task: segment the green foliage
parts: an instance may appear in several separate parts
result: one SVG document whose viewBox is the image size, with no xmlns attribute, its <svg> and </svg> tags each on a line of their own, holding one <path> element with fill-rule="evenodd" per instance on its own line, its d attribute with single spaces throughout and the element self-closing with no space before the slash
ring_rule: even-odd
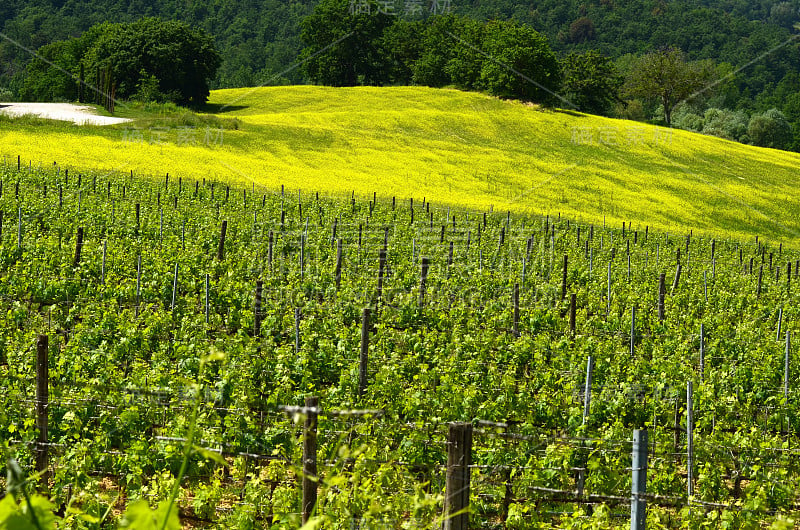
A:
<svg viewBox="0 0 800 530">
<path fill-rule="evenodd" d="M 301 25 L 301 37 L 307 46 L 302 55 L 304 70 L 312 82 L 334 86 L 379 85 L 384 84 L 389 80 L 392 70 L 389 64 L 389 52 L 385 49 L 384 32 L 394 23 L 394 18 L 388 14 L 379 12 L 377 4 L 369 3 L 370 12 L 351 12 L 351 0 L 321 0 L 316 6 L 313 13 L 304 19 Z"/>
<path fill-rule="evenodd" d="M 420 21 L 410 21 L 401 19 L 396 21 L 384 31 L 382 45 L 383 49 L 387 51 L 388 71 L 387 83 L 393 85 L 408 85 L 412 84 L 414 72 L 414 63 L 422 52 L 422 43 L 419 35 L 424 31 L 424 23 Z"/>
<path fill-rule="evenodd" d="M 692 105 L 686 104 L 679 104 L 675 109 L 672 116 L 673 124 L 675 127 L 696 132 L 702 132 L 704 125 L 704 116 L 698 113 L 698 111 Z"/>
<path fill-rule="evenodd" d="M 426 24 L 421 36 L 421 48 L 419 57 L 413 62 L 413 82 L 418 85 L 434 87 L 443 87 L 454 83 L 451 74 L 453 69 L 449 66 L 455 55 L 455 50 L 468 45 L 480 47 L 482 41 L 472 42 L 465 40 L 466 44 L 457 41 L 455 37 L 466 35 L 467 19 L 453 15 L 437 17 Z"/>
<path fill-rule="evenodd" d="M 724 109 L 709 108 L 705 113 L 703 119 L 703 126 L 701 132 L 727 139 L 747 143 L 748 127 L 748 115 L 742 111 L 735 111 Z"/>
<path fill-rule="evenodd" d="M 444 69 L 449 78 L 449 83 L 464 89 L 479 90 L 485 87 L 482 78 L 482 71 L 488 55 L 484 47 L 488 25 L 462 17 L 451 19 L 453 23 L 439 36 L 443 39 L 438 45 L 434 44 L 434 49 L 441 52 L 444 47 L 447 60 Z M 434 19 L 434 23 L 439 21 Z"/>
<path fill-rule="evenodd" d="M 88 98 L 93 100 L 99 92 L 106 92 L 110 85 L 114 87 L 118 98 L 140 98 L 156 100 L 169 100 L 182 105 L 199 105 L 205 103 L 209 93 L 208 80 L 213 78 L 220 63 L 220 59 L 208 34 L 182 23 L 148 18 L 129 24 L 103 24 L 92 28 L 77 38 L 48 45 L 39 50 L 39 57 L 29 64 L 23 95 L 25 99 L 45 101 L 78 99 L 78 82 L 81 65 L 84 66 Z M 110 69 L 111 83 L 102 82 L 101 75 Z"/>
<path fill-rule="evenodd" d="M 711 64 L 707 62 L 687 62 L 682 51 L 672 48 L 667 48 L 644 56 L 634 65 L 626 82 L 626 91 L 629 96 L 657 100 L 661 103 L 665 125 L 671 125 L 671 118 L 674 108 L 681 102 L 703 89 L 708 89 L 712 78 L 713 72 Z"/>
<path fill-rule="evenodd" d="M 593 21 L 589 18 L 584 16 L 577 19 L 569 25 L 569 33 L 570 41 L 574 43 L 580 43 L 593 40 L 596 38 L 596 30 Z"/>
<path fill-rule="evenodd" d="M 481 85 L 487 89 L 489 93 L 500 97 L 513 98 L 540 103 L 551 103 L 556 101 L 555 93 L 560 84 L 560 71 L 557 59 L 544 36 L 531 27 L 513 22 L 493 21 L 487 25 L 483 48 L 486 55 L 481 70 Z"/>
<path fill-rule="evenodd" d="M 158 91 L 166 96 L 169 100 L 182 105 L 201 105 L 207 100 L 209 93 L 208 81 L 214 77 L 221 60 L 215 49 L 211 36 L 204 32 L 179 22 L 148 18 L 129 24 L 119 24 L 108 26 L 85 55 L 87 79 L 99 83 L 93 73 L 110 66 L 118 98 L 134 97 L 144 81 L 146 83 L 153 76 L 158 79 Z"/>
<path fill-rule="evenodd" d="M 752 116 L 747 127 L 747 133 L 751 142 L 755 145 L 782 149 L 786 149 L 790 144 L 792 140 L 792 127 L 783 113 L 778 110 L 773 108 L 768 110 L 762 114 L 757 114 Z"/>
<path fill-rule="evenodd" d="M 566 56 L 561 63 L 562 71 L 562 85 L 561 92 L 565 98 L 577 106 L 579 110 L 594 114 L 608 114 L 614 104 L 620 102 L 620 90 L 624 81 L 613 62 L 609 58 L 605 57 L 594 51 L 590 51 L 582 53 L 572 53 Z"/>
<path fill-rule="evenodd" d="M 48 499 L 40 495 L 33 495 L 27 500 L 18 505 L 13 496 L 9 494 L 0 499 L 0 530 L 56 530 L 57 519 L 53 513 L 54 506 L 50 503 Z"/>
<path fill-rule="evenodd" d="M 156 102 L 164 102 L 165 96 L 160 91 L 158 78 L 152 74 L 148 74 L 143 68 L 140 72 L 140 80 L 136 87 L 136 91 L 132 98 L 143 103 Z"/>
<path fill-rule="evenodd" d="M 78 85 L 79 65 L 83 57 L 102 31 L 99 27 L 86 33 L 79 38 L 66 41 L 60 41 L 44 46 L 38 50 L 36 55 L 27 66 L 27 74 L 21 94 L 22 99 L 28 101 L 73 101 L 78 99 Z"/>
<path fill-rule="evenodd" d="M 790 41 L 800 4 L 799 0 L 760 2 L 741 0 L 697 2 L 682 0 L 655 3 L 644 0 L 588 3 L 580 0 L 540 0 L 534 8 L 509 0 L 494 0 L 490 2 L 452 3 L 458 15 L 479 21 L 512 19 L 536 28 L 547 36 L 551 45 L 560 56 L 591 49 L 614 59 L 671 46 L 684 50 L 689 60 L 709 59 L 738 68 L 751 65 L 728 79 L 709 106 L 763 113 L 774 106 L 783 112 L 792 125 L 800 121 L 796 111 L 798 103 L 785 95 L 786 86 L 799 86 L 790 80 L 800 71 L 796 61 L 798 43 Z M 51 2 L 40 0 L 5 0 L 0 7 L 0 28 L 10 40 L 0 40 L 0 85 L 21 96 L 31 55 L 15 43 L 34 50 L 44 45 L 73 38 L 97 24 L 108 21 L 131 23 L 144 16 L 182 21 L 212 34 L 223 61 L 210 87 L 236 87 L 266 84 L 277 85 L 310 81 L 302 68 L 292 68 L 304 46 L 300 36 L 302 19 L 312 13 L 317 2 L 298 0 L 223 0 L 211 2 L 196 0 L 140 0 L 131 4 L 110 0 L 78 0 Z M 395 36 L 384 35 L 383 49 L 389 72 L 380 84 L 405 84 L 417 71 L 420 85 L 444 86 L 455 82 L 435 80 L 435 57 L 428 53 L 416 69 L 413 57 L 419 56 L 421 39 L 403 39 L 400 47 Z M 43 93 L 68 81 L 61 78 L 32 82 Z M 422 15 L 406 16 L 397 1 L 396 22 L 418 22 Z M 631 112 L 621 106 L 619 116 L 642 116 L 638 111 Z M 438 57 L 450 57 L 445 49 Z M 642 114 L 649 117 L 649 107 Z"/>
<path fill-rule="evenodd" d="M 481 23 L 454 15 L 435 16 L 423 21 L 405 21 L 380 12 L 378 5 L 370 4 L 369 12 L 353 11 L 353 4 L 348 0 L 324 0 L 317 5 L 313 14 L 304 20 L 302 38 L 309 45 L 303 52 L 305 71 L 313 82 L 335 86 L 380 85 L 413 82 L 417 84 L 438 87 L 454 85 L 466 89 L 484 89 L 497 96 L 541 102 L 551 102 L 560 78 L 556 58 L 543 36 L 528 26 L 502 22 Z"/>
<path fill-rule="evenodd" d="M 506 481 L 514 486 L 506 524 L 511 528 L 625 528 L 615 509 L 596 504 L 591 515 L 575 503 L 556 502 L 548 492 L 573 495 L 576 467 L 587 469 L 586 494 L 628 496 L 631 429 L 645 425 L 652 434 L 648 477 L 649 527 L 788 527 L 796 520 L 795 495 L 800 483 L 800 464 L 789 446 L 797 431 L 799 374 L 790 372 L 791 398 L 782 398 L 783 345 L 775 339 L 775 309 L 783 308 L 784 326 L 796 333 L 798 290 L 767 272 L 759 296 L 747 261 L 774 255 L 780 268 L 799 259 L 796 248 L 769 243 L 643 231 L 638 220 L 623 233 L 611 224 L 588 226 L 552 216 L 512 216 L 499 211 L 476 212 L 415 202 L 317 196 L 312 189 L 289 193 L 252 187 L 224 189 L 225 183 L 143 179 L 71 170 L 68 179 L 61 168 L 23 170 L 2 166 L 2 210 L 24 203 L 22 248 L 13 236 L 0 237 L 0 345 L 6 354 L 0 369 L 0 440 L 3 450 L 31 464 L 36 428 L 28 406 L 34 373 L 31 345 L 37 333 L 50 327 L 70 337 L 51 342 L 50 440 L 60 448 L 52 464 L 51 501 L 24 495 L 31 488 L 13 463 L 8 496 L 0 502 L 0 526 L 26 529 L 49 524 L 58 509 L 60 528 L 112 527 L 146 530 L 178 529 L 177 504 L 220 528 L 300 528 L 298 483 L 303 413 L 287 417 L 276 406 L 302 403 L 303 395 L 319 395 L 326 413 L 319 416 L 319 509 L 307 528 L 396 527 L 429 528 L 440 524 L 447 422 L 491 420 L 475 429 L 472 474 L 473 524 L 487 526 L 499 520 Z M 695 499 L 728 508 L 705 510 L 657 506 L 663 497 L 685 506 L 684 441 L 672 439 L 688 380 L 695 381 Z M 378 306 L 369 351 L 369 384 L 362 396 L 356 396 L 361 308 Z M 661 323 L 655 313 L 655 281 L 661 271 L 673 272 L 678 249 L 686 272 L 666 300 L 667 320 Z M 575 334 L 568 331 L 560 285 L 559 256 L 568 256 L 567 283 L 582 307 Z M 376 297 L 374 264 L 388 226 L 389 271 L 381 298 Z M 596 360 L 592 405 L 585 417 L 580 392 L 588 355 Z M 331 226 L 336 220 L 344 251 L 342 284 L 336 289 Z M 432 258 L 425 305 L 418 306 L 419 256 Z M 510 291 L 521 286 L 520 336 L 511 332 Z M 225 260 L 215 259 L 220 219 L 229 221 Z M 255 332 L 255 280 L 264 282 L 260 335 Z M 75 227 L 86 226 L 83 260 L 73 265 Z M 627 354 L 631 308 L 637 307 L 635 354 Z M 382 409 L 383 416 L 336 416 L 331 410 Z M 431 219 L 446 226 L 445 244 L 429 235 Z M 125 500 L 98 490 L 99 472 Z M 294 308 L 301 309 L 299 352 L 294 345 Z M 697 329 L 705 324 L 705 363 L 700 362 Z M 170 304 L 174 265 L 180 270 L 175 308 Z M 208 321 L 203 311 L 206 273 L 210 279 Z M 449 240 L 455 244 L 455 261 L 447 266 Z M 141 205 L 141 224 L 134 223 L 134 204 Z M 133 266 L 141 254 L 144 266 L 140 277 Z M 104 522 L 112 508 L 123 520 Z M 610 297 L 605 267 L 612 271 Z M 19 197 L 7 189 L 20 182 Z M 359 244 L 356 224 L 366 228 Z"/>
<path fill-rule="evenodd" d="M 178 517 L 177 511 L 174 507 L 169 511 L 169 501 L 162 501 L 155 510 L 151 510 L 146 500 L 138 500 L 128 505 L 120 521 L 119 528 L 131 530 L 180 530 L 181 526 Z"/>
<path fill-rule="evenodd" d="M 426 22 L 421 39 L 420 55 L 413 61 L 413 82 L 418 85 L 441 87 L 454 85 L 466 89 L 478 89 L 482 87 L 480 79 L 482 66 L 485 56 L 483 50 L 483 42 L 485 34 L 485 25 L 470 19 L 454 15 L 436 16 Z"/>
</svg>

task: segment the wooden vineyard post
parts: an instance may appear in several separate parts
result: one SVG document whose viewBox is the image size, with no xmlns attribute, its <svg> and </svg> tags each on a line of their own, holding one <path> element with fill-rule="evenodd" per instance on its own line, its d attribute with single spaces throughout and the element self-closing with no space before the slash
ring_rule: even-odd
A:
<svg viewBox="0 0 800 530">
<path fill-rule="evenodd" d="M 339 291 L 341 282 L 342 253 L 342 240 L 338 238 L 337 245 L 336 263 L 335 272 L 335 283 L 337 292 Z"/>
<path fill-rule="evenodd" d="M 135 229 L 137 234 L 138 234 L 140 227 L 140 203 L 136 203 L 135 205 L 135 209 L 136 227 Z"/>
<path fill-rule="evenodd" d="M 268 265 L 270 269 L 272 268 L 273 258 L 273 250 L 274 238 L 274 234 L 272 230 L 271 229 L 269 233 L 268 250 Z"/>
<path fill-rule="evenodd" d="M 679 263 L 676 268 L 676 271 L 674 281 L 672 287 L 671 292 L 675 292 L 679 284 L 679 283 L 682 267 L 683 266 Z"/>
<path fill-rule="evenodd" d="M 38 434 L 36 456 L 36 470 L 41 476 L 46 489 L 48 477 L 47 471 L 48 465 L 48 416 L 49 394 L 49 378 L 48 355 L 49 344 L 48 335 L 38 335 L 37 342 L 36 379 L 36 404 L 37 416 L 36 421 Z"/>
<path fill-rule="evenodd" d="M 636 330 L 635 326 L 636 318 L 636 306 L 634 305 L 631 309 L 631 316 L 630 339 L 630 355 L 632 359 L 634 357 L 635 347 L 635 342 Z"/>
<path fill-rule="evenodd" d="M 448 279 L 450 275 L 450 271 L 452 267 L 453 261 L 454 245 L 452 241 L 450 241 L 449 244 L 449 252 L 447 266 L 447 271 Z"/>
<path fill-rule="evenodd" d="M 313 512 L 317 499 L 317 488 L 318 484 L 317 473 L 317 423 L 319 398 L 315 396 L 305 397 L 305 420 L 303 442 L 302 500 L 302 520 L 303 524 L 307 523 Z"/>
<path fill-rule="evenodd" d="M 420 288 L 419 291 L 419 307 L 422 308 L 425 303 L 426 289 L 426 285 L 430 261 L 428 257 L 422 257 L 421 264 Z"/>
<path fill-rule="evenodd" d="M 223 220 L 221 224 L 219 244 L 217 254 L 217 261 L 224 261 L 224 251 L 225 241 L 227 229 L 227 220 Z"/>
<path fill-rule="evenodd" d="M 658 314 L 659 322 L 664 322 L 665 318 L 665 293 L 666 295 L 665 286 L 665 273 L 661 273 L 659 277 L 658 305 Z"/>
<path fill-rule="evenodd" d="M 792 265 L 790 260 L 787 264 L 786 274 L 787 278 L 787 294 L 791 292 L 791 285 Z"/>
<path fill-rule="evenodd" d="M 562 273 L 561 292 L 561 301 L 566 297 L 567 277 L 568 258 L 567 254 L 564 254 L 563 259 L 563 269 Z"/>
<path fill-rule="evenodd" d="M 756 295 L 759 298 L 761 293 L 762 287 L 763 268 L 763 263 L 760 267 L 759 271 L 757 288 Z"/>
<path fill-rule="evenodd" d="M 631 504 L 631 530 L 644 530 L 646 526 L 646 501 L 642 496 L 646 494 L 648 451 L 648 438 L 646 429 L 636 429 L 633 434 Z"/>
<path fill-rule="evenodd" d="M 79 266 L 81 259 L 81 254 L 83 243 L 84 232 L 83 227 L 77 227 L 76 241 L 75 254 L 73 266 L 75 269 Z"/>
<path fill-rule="evenodd" d="M 261 280 L 257 280 L 256 285 L 255 295 L 254 310 L 254 336 L 258 338 L 261 334 L 261 312 L 263 281 Z"/>
<path fill-rule="evenodd" d="M 448 458 L 446 476 L 446 483 L 443 530 L 465 530 L 469 528 L 470 484 L 470 473 L 472 438 L 473 427 L 471 423 L 451 423 L 449 427 L 448 440 Z"/>
<path fill-rule="evenodd" d="M 776 341 L 780 341 L 781 337 L 782 325 L 782 315 L 783 313 L 782 308 L 779 308 L 777 325 L 776 340 Z"/>
<path fill-rule="evenodd" d="M 364 308 L 362 315 L 361 342 L 360 350 L 359 367 L 358 398 L 361 398 L 366 390 L 367 382 L 368 363 L 369 341 L 370 313 L 370 308 Z"/>
<path fill-rule="evenodd" d="M 379 272 L 378 276 L 377 297 L 379 302 L 382 298 L 382 292 L 383 288 L 385 267 L 386 265 L 387 253 L 385 249 L 381 249 L 379 252 Z"/>
<path fill-rule="evenodd" d="M 572 293 L 570 297 L 569 316 L 569 324 L 570 334 L 574 336 L 576 331 L 576 294 Z"/>
</svg>

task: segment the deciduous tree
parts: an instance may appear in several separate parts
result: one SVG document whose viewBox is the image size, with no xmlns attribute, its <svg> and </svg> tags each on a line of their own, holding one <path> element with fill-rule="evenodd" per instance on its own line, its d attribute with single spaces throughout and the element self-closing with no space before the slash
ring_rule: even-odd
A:
<svg viewBox="0 0 800 530">
<path fill-rule="evenodd" d="M 544 36 L 536 31 L 530 26 L 504 21 L 492 21 L 486 27 L 483 47 L 486 54 L 481 72 L 481 83 L 490 93 L 502 97 L 515 98 L 544 104 L 555 102 L 557 98 L 556 91 L 560 84 L 560 69 L 558 61 Z"/>
<path fill-rule="evenodd" d="M 713 77 L 713 66 L 709 61 L 687 62 L 682 51 L 674 48 L 666 48 L 645 55 L 636 62 L 627 80 L 626 91 L 629 96 L 659 100 L 663 108 L 665 124 L 671 125 L 671 115 L 676 105 L 708 85 Z"/>
</svg>

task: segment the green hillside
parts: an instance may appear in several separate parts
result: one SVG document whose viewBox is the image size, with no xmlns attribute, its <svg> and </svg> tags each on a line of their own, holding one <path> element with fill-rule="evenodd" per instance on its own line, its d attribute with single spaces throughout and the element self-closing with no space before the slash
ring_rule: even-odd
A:
<svg viewBox="0 0 800 530">
<path fill-rule="evenodd" d="M 215 113 L 193 127 L 182 122 L 150 120 L 108 128 L 0 121 L 0 145 L 5 158 L 75 167 L 200 179 L 208 178 L 327 193 L 411 197 L 459 206 L 560 214 L 598 223 L 632 222 L 634 226 L 752 237 L 758 235 L 789 244 L 800 229 L 800 199 L 795 192 L 800 155 L 752 147 L 693 133 L 503 101 L 478 94 L 421 88 L 365 88 L 282 87 L 212 91 L 210 107 Z"/>
</svg>

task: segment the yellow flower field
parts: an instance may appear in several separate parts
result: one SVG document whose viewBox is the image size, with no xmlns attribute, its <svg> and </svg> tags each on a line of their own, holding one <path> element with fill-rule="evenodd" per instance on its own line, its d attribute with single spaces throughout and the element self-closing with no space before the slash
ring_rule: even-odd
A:
<svg viewBox="0 0 800 530">
<path fill-rule="evenodd" d="M 747 146 L 697 134 L 504 101 L 479 94 L 414 87 L 386 88 L 334 88 L 302 86 L 212 91 L 209 108 L 220 118 L 238 118 L 239 130 L 173 128 L 168 122 L 156 130 L 135 126 L 96 127 L 19 125 L 0 121 L 0 155 L 37 164 L 58 164 L 80 170 L 116 171 L 159 176 L 165 173 L 186 178 L 213 178 L 234 182 L 336 194 L 351 194 L 425 198 L 436 203 L 469 207 L 560 214 L 588 221 L 643 225 L 684 232 L 689 228 L 706 233 L 746 236 L 760 235 L 791 244 L 800 230 L 800 198 L 797 193 L 800 155 Z"/>
</svg>

